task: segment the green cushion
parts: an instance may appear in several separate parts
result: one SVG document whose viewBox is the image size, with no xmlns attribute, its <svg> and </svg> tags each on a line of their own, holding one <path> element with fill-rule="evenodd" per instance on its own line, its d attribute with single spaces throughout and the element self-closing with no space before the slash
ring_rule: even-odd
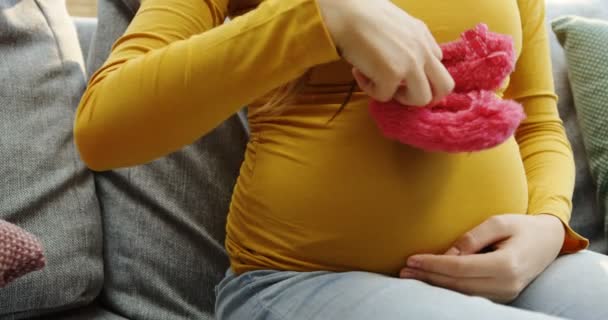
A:
<svg viewBox="0 0 608 320">
<path fill-rule="evenodd" d="M 555 19 L 552 23 L 553 30 L 564 49 L 568 66 L 568 74 L 573 94 L 574 102 L 587 154 L 592 175 L 597 185 L 599 204 L 605 215 L 607 215 L 608 201 L 608 21 L 584 18 L 573 16 L 566 16 Z"/>
</svg>

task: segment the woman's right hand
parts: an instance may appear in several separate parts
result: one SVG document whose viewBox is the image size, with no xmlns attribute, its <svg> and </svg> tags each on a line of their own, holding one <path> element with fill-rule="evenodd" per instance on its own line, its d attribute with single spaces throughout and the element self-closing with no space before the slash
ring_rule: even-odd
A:
<svg viewBox="0 0 608 320">
<path fill-rule="evenodd" d="M 403 105 L 423 106 L 441 99 L 453 90 L 454 81 L 441 62 L 442 56 L 441 50 L 425 24 L 421 21 L 411 16 L 388 0 L 317 0 L 326 25 L 343 58 L 353 65 L 353 74 L 360 88 L 368 95 L 376 100 L 384 102 L 394 99 Z"/>
</svg>

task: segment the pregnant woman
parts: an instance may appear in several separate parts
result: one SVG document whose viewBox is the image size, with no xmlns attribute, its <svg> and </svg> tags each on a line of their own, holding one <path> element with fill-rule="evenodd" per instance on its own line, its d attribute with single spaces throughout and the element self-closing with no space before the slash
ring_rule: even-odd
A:
<svg viewBox="0 0 608 320">
<path fill-rule="evenodd" d="M 540 319 L 608 319 L 608 258 L 584 250 L 588 243 L 568 226 L 574 178 L 572 153 L 557 112 L 545 26 L 544 0 L 394 0 L 145 0 L 127 31 L 115 44 L 108 60 L 93 76 L 77 112 L 74 135 L 83 159 L 95 171 L 142 164 L 173 152 L 203 136 L 247 104 L 251 135 L 230 206 L 226 243 L 232 266 L 217 288 L 216 316 L 220 319 Z M 458 39 L 461 32 L 485 22 L 491 31 L 512 37 L 517 57 L 516 69 L 496 94 L 522 103 L 527 117 L 513 136 L 497 147 L 473 153 L 428 152 L 384 138 L 367 110 L 370 99 L 420 107 L 439 100 L 451 92 L 455 83 L 441 62 L 442 53 L 438 44 Z M 345 102 L 348 107 L 331 119 Z"/>
</svg>

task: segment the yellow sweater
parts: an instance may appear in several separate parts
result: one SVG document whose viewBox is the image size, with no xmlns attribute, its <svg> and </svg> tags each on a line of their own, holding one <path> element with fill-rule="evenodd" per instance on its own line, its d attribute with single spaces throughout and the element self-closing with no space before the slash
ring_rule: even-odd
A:
<svg viewBox="0 0 608 320">
<path fill-rule="evenodd" d="M 77 112 L 74 135 L 83 159 L 94 170 L 104 170 L 147 162 L 177 150 L 207 133 L 244 105 L 250 105 L 251 136 L 230 207 L 226 243 L 233 269 L 238 273 L 254 269 L 307 270 L 362 270 L 395 275 L 410 254 L 422 252 L 440 253 L 461 235 L 492 215 L 510 213 L 555 215 L 567 225 L 570 216 L 574 174 L 572 154 L 556 106 L 545 26 L 543 0 L 426 0 L 394 0 L 397 5 L 426 22 L 438 42 L 451 41 L 480 22 L 488 23 L 491 31 L 510 34 L 515 41 L 519 59 L 509 85 L 498 93 L 522 102 L 528 117 L 512 139 L 491 150 L 469 154 L 428 153 L 383 138 L 367 112 L 367 97 L 357 92 L 346 109 L 331 124 L 326 124 L 345 97 L 351 79 L 350 68 L 340 57 L 323 23 L 315 0 L 235 0 L 145 0 L 124 36 L 117 41 L 107 62 L 92 78 Z M 268 92 L 312 68 L 309 81 L 295 99 L 296 106 L 278 117 L 256 113 Z M 572 252 L 586 247 L 587 241 L 568 228 L 562 252 Z M 232 22 L 221 24 L 231 14 Z"/>
</svg>

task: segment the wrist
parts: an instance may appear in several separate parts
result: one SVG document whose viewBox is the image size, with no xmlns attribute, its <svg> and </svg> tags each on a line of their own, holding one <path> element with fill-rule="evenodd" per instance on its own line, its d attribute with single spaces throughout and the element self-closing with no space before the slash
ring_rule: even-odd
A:
<svg viewBox="0 0 608 320">
<path fill-rule="evenodd" d="M 552 214 L 547 213 L 543 213 L 535 216 L 539 222 L 540 221 L 545 225 L 546 225 L 551 235 L 557 237 L 562 244 L 566 235 L 566 227 L 561 219 L 556 216 Z"/>
<path fill-rule="evenodd" d="M 330 0 L 316 0 L 320 13 L 322 19 L 328 31 L 338 50 L 341 50 L 344 35 L 348 30 L 348 24 L 345 20 L 351 13 L 354 5 L 353 1 L 341 0 L 342 1 Z"/>
</svg>

